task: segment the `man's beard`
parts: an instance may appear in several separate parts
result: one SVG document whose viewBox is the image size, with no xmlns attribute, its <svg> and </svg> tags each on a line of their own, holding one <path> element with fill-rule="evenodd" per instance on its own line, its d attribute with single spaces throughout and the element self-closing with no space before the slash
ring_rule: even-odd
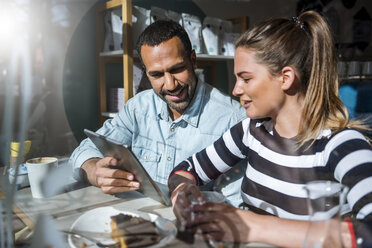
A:
<svg viewBox="0 0 372 248">
<path fill-rule="evenodd" d="M 189 88 L 190 84 L 187 84 L 182 86 L 180 85 L 179 87 L 171 92 L 169 91 L 160 91 L 157 95 L 166 102 L 169 107 L 170 108 L 177 111 L 181 111 L 186 109 L 189 105 L 193 98 L 195 94 L 195 90 L 196 88 L 197 82 L 196 82 L 192 84 L 191 88 Z M 173 95 L 173 93 L 172 92 L 178 92 L 180 93 L 185 90 L 186 90 L 186 96 L 182 99 L 175 101 L 171 101 L 169 100 L 164 96 L 169 95 Z"/>
</svg>

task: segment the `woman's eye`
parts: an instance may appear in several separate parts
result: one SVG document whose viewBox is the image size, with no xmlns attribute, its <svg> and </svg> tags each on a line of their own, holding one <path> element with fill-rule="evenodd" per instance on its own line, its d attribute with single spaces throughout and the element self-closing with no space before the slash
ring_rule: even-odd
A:
<svg viewBox="0 0 372 248">
<path fill-rule="evenodd" d="M 243 81 L 247 83 L 250 79 L 251 78 L 243 78 Z"/>
</svg>

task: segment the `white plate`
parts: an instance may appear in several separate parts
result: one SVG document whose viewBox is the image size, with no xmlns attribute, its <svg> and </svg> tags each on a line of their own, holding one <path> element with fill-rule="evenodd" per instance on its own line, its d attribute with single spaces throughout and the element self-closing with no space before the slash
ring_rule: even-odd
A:
<svg viewBox="0 0 372 248">
<path fill-rule="evenodd" d="M 150 247 L 162 247 L 170 243 L 175 237 L 177 233 L 177 228 L 172 222 L 168 220 L 153 214 L 147 213 L 137 213 L 122 211 L 116 209 L 112 207 L 103 207 L 95 209 L 89 211 L 80 216 L 73 224 L 70 230 L 79 233 L 84 233 L 88 232 L 90 233 L 94 233 L 94 239 L 106 244 L 112 243 L 113 241 L 110 237 L 111 230 L 110 223 L 111 220 L 110 217 L 121 213 L 132 216 L 137 217 L 141 217 L 154 223 L 160 235 L 160 242 Z M 88 240 L 80 238 L 73 237 L 72 235 L 68 235 L 68 242 L 71 247 L 76 248 L 81 248 L 83 241 L 87 246 L 85 247 L 98 247 Z"/>
</svg>

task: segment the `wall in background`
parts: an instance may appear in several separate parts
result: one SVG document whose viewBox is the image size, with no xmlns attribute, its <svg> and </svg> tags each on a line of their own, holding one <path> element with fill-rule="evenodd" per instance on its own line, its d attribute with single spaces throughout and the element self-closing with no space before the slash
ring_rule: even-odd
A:
<svg viewBox="0 0 372 248">
<path fill-rule="evenodd" d="M 99 121 L 98 83 L 97 76 L 97 66 L 95 26 L 95 4 L 92 4 L 82 17 L 79 23 L 73 33 L 69 43 L 64 61 L 63 74 L 63 95 L 65 112 L 72 132 L 77 141 L 79 142 L 86 137 L 82 130 L 85 128 L 92 130 L 97 130 Z"/>
<path fill-rule="evenodd" d="M 64 71 L 63 88 L 64 86 L 64 101 L 69 122 L 72 130 L 75 136 L 78 141 L 85 137 L 82 131 L 86 127 L 94 130 L 98 128 L 98 102 L 96 62 L 95 47 L 94 12 L 92 7 L 83 17 L 72 36 L 66 55 Z M 266 0 L 163 0 L 158 0 L 154 1 L 146 0 L 133 0 L 133 4 L 149 9 L 154 6 L 175 11 L 180 13 L 184 12 L 197 15 L 202 19 L 206 16 L 213 16 L 225 19 L 245 16 L 249 16 L 250 27 L 269 18 L 275 18 L 279 17 L 290 18 L 297 15 L 297 10 L 300 0 L 288 0 L 284 1 Z M 356 0 L 355 6 L 349 9 L 340 7 L 341 0 L 333 0 L 329 1 L 322 1 L 328 4 L 322 7 L 324 11 L 334 8 L 338 9 L 340 17 L 340 42 L 350 42 L 351 36 L 350 25 L 352 26 L 351 18 L 361 6 L 366 6 L 367 12 L 372 13 L 371 5 L 372 1 L 364 0 Z M 216 86 L 226 93 L 230 94 L 234 84 L 233 67 L 233 63 L 229 62 L 227 67 L 225 62 L 217 62 L 217 73 L 218 71 Z M 358 56 L 364 59 L 371 59 L 371 45 Z M 114 85 L 120 85 L 122 79 L 119 71 L 116 80 L 114 75 L 110 75 Z M 309 1 L 315 6 L 320 1 Z M 359 51 L 353 53 L 357 55 Z"/>
<path fill-rule="evenodd" d="M 201 0 L 193 0 L 203 11 L 205 15 L 218 17 L 220 18 L 227 19 L 239 17 L 248 16 L 250 21 L 250 26 L 254 25 L 269 18 L 287 17 L 294 16 L 296 12 L 296 6 L 297 0 L 286 0 L 284 1 L 266 0 Z"/>
</svg>

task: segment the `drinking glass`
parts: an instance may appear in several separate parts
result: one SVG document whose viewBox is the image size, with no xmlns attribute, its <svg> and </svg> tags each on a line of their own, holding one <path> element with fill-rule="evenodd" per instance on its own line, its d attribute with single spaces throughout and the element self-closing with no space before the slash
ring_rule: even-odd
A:
<svg viewBox="0 0 372 248">
<path fill-rule="evenodd" d="M 348 188 L 340 183 L 329 181 L 314 181 L 306 184 L 305 189 L 307 193 L 307 203 L 310 216 L 310 223 L 303 246 L 303 248 L 308 248 L 343 247 L 341 236 L 341 219 L 340 215 L 342 207 L 345 203 L 345 199 Z"/>
</svg>

